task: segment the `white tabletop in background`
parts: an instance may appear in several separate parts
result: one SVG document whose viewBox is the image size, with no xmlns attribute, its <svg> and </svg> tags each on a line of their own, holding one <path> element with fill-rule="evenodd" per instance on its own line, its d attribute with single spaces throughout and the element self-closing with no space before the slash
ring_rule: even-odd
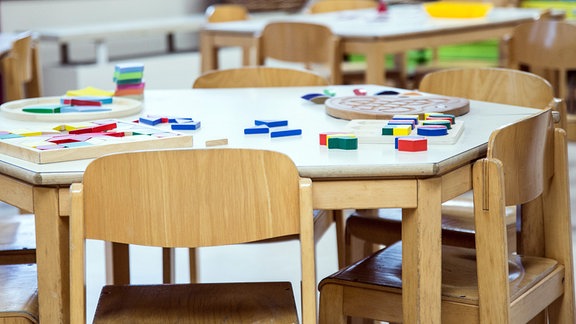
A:
<svg viewBox="0 0 576 324">
<path fill-rule="evenodd" d="M 464 124 L 465 131 L 455 145 L 429 145 L 428 151 L 415 153 L 395 151 L 393 144 L 360 144 L 358 150 L 345 150 L 329 149 L 319 145 L 319 133 L 330 131 L 343 131 L 348 121 L 334 118 L 326 114 L 324 106 L 311 103 L 300 98 L 304 94 L 324 91 L 323 87 L 290 88 L 149 90 L 145 92 L 144 107 L 142 113 L 123 120 L 133 120 L 144 114 L 175 115 L 192 118 L 201 122 L 201 129 L 188 132 L 194 136 L 194 148 L 203 148 L 205 141 L 226 138 L 230 144 L 222 147 L 269 149 L 286 153 L 294 160 L 302 176 L 318 179 L 413 177 L 426 177 L 443 173 L 485 154 L 486 144 L 490 134 L 495 129 L 537 111 L 533 109 L 472 101 L 470 113 L 459 118 Z M 82 174 L 90 160 L 84 160 L 46 164 L 37 164 L 0 154 L 0 172 L 36 185 L 68 184 L 81 180 Z M 253 126 L 255 119 L 275 120 L 282 119 L 288 120 L 290 128 L 301 128 L 303 133 L 300 137 L 271 138 L 267 135 L 243 135 L 244 128 Z M 0 113 L 0 129 L 31 128 L 63 124 L 55 122 L 30 122 L 8 119 Z M 354 86 L 331 86 L 338 96 L 351 96 Z M 389 88 L 378 86 L 363 86 L 370 94 Z"/>
<path fill-rule="evenodd" d="M 295 21 L 324 24 L 330 27 L 333 33 L 341 37 L 354 38 L 371 38 L 401 36 L 416 33 L 432 33 L 454 29 L 511 22 L 537 18 L 542 11 L 538 9 L 518 8 L 493 8 L 486 17 L 480 18 L 454 19 L 431 18 L 424 10 L 421 4 L 416 5 L 400 5 L 390 6 L 388 13 L 384 16 L 380 15 L 374 10 L 359 10 L 317 14 L 300 14 L 279 18 L 261 19 L 221 23 L 205 24 L 204 30 L 246 33 L 258 33 L 269 21 Z"/>
</svg>

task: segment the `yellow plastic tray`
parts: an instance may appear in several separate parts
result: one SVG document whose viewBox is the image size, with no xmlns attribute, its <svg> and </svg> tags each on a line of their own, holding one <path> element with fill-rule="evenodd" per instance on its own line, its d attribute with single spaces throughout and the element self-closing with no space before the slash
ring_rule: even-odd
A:
<svg viewBox="0 0 576 324">
<path fill-rule="evenodd" d="M 423 4 L 425 10 L 431 17 L 440 18 L 480 18 L 486 16 L 493 6 L 491 3 L 480 3 L 464 2 L 441 1 L 437 2 L 432 2 Z"/>
</svg>

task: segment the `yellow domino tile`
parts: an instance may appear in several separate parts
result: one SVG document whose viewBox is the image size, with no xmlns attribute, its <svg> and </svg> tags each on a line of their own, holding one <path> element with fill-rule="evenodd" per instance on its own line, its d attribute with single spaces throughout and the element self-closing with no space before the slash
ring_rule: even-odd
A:
<svg viewBox="0 0 576 324">
<path fill-rule="evenodd" d="M 395 136 L 399 136 L 410 135 L 410 134 L 412 131 L 412 127 L 409 125 L 400 125 L 393 128 L 393 135 Z"/>
</svg>

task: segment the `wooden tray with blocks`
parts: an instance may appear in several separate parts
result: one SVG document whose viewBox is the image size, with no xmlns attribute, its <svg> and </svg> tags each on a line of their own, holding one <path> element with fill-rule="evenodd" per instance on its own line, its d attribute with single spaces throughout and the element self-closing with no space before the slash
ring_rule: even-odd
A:
<svg viewBox="0 0 576 324">
<path fill-rule="evenodd" d="M 25 99 L 8 102 L 0 106 L 1 113 L 8 118 L 17 120 L 34 121 L 44 121 L 48 122 L 53 121 L 57 122 L 68 121 L 86 121 L 98 119 L 118 118 L 138 114 L 142 109 L 142 104 L 140 101 L 128 98 L 116 97 L 112 97 L 112 103 L 101 106 L 107 110 L 103 111 L 55 113 L 33 113 L 24 111 L 25 108 L 40 107 L 46 107 L 60 103 L 61 97 L 43 97 L 38 98 Z"/>
<path fill-rule="evenodd" d="M 176 132 L 171 130 L 134 123 L 114 120 L 103 120 L 101 121 L 81 122 L 65 125 L 56 125 L 52 128 L 38 129 L 0 130 L 0 153 L 35 163 L 41 164 L 95 158 L 107 154 L 130 151 L 153 149 L 176 148 L 193 147 L 192 135 Z"/>
<path fill-rule="evenodd" d="M 461 98 L 441 96 L 437 95 L 430 95 L 414 92 L 395 95 L 355 96 L 336 97 L 328 99 L 325 103 L 326 113 L 334 117 L 348 120 L 359 119 L 391 119 L 394 115 L 405 114 L 413 114 L 422 115 L 426 113 L 440 113 L 451 114 L 457 116 L 463 115 L 469 112 L 469 100 Z"/>
<path fill-rule="evenodd" d="M 352 120 L 345 126 L 345 130 L 355 134 L 359 143 L 369 144 L 394 143 L 397 136 L 387 135 L 382 135 L 382 128 L 387 125 L 389 120 L 381 120 L 369 119 L 367 120 Z M 456 120 L 455 124 L 451 125 L 451 129 L 448 130 L 448 134 L 443 136 L 426 136 L 429 144 L 453 144 L 457 142 L 461 135 L 464 129 L 464 122 Z M 416 127 L 410 135 L 417 135 Z"/>
</svg>

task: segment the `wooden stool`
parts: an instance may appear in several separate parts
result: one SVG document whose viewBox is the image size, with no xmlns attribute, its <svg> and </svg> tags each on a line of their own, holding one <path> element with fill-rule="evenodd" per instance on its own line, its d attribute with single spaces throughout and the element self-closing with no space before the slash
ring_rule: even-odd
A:
<svg viewBox="0 0 576 324">
<path fill-rule="evenodd" d="M 0 324 L 16 324 L 39 323 L 37 289 L 37 269 L 35 264 L 20 264 L 18 265 L 0 265 L 0 282 L 2 286 L 0 290 Z"/>
</svg>

